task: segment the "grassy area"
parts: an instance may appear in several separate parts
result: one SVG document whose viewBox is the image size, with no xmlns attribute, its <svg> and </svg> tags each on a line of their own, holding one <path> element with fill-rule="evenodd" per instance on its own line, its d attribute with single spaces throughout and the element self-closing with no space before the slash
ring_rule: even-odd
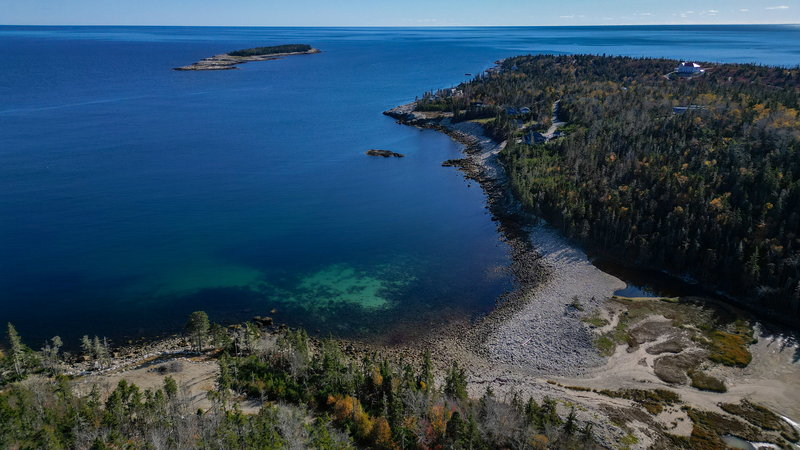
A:
<svg viewBox="0 0 800 450">
<path fill-rule="evenodd" d="M 481 119 L 473 119 L 469 121 L 472 122 L 482 124 L 486 124 L 491 122 L 495 120 L 495 118 L 485 118 Z"/>
<path fill-rule="evenodd" d="M 715 331 L 705 336 L 710 339 L 709 349 L 711 350 L 709 357 L 710 360 L 727 366 L 736 367 L 745 367 L 752 361 L 752 355 L 748 349 L 743 336 L 724 332 Z"/>
<path fill-rule="evenodd" d="M 590 388 L 578 386 L 570 386 L 564 385 L 563 387 L 570 390 L 581 392 L 589 392 L 593 390 Z"/>
<path fill-rule="evenodd" d="M 692 381 L 692 387 L 700 390 L 723 393 L 728 391 L 723 381 L 691 368 L 687 373 Z"/>
<path fill-rule="evenodd" d="M 614 329 L 603 334 L 596 339 L 595 343 L 602 356 L 609 356 L 613 355 L 617 345 L 626 344 L 629 340 L 629 332 L 628 328 L 629 324 L 636 322 L 650 315 L 661 313 L 658 309 L 653 307 L 656 303 L 651 301 L 645 302 L 634 301 L 617 297 L 613 297 L 614 300 L 625 305 L 628 310 L 621 314 L 617 325 Z M 590 316 L 587 320 L 592 320 Z"/>
<path fill-rule="evenodd" d="M 523 127 L 529 132 L 534 131 L 532 132 L 537 132 L 544 133 L 549 129 L 549 125 L 542 124 L 536 121 L 530 121 L 523 124 Z"/>
<path fill-rule="evenodd" d="M 639 443 L 639 439 L 634 435 L 629 432 L 620 440 L 620 444 L 624 447 L 621 448 L 625 449 L 629 449 L 631 445 L 634 445 Z"/>
<path fill-rule="evenodd" d="M 629 336 L 627 328 L 628 322 L 623 322 L 621 318 L 620 321 L 614 329 L 600 336 L 596 339 L 595 344 L 600 352 L 601 356 L 609 356 L 613 355 L 616 349 L 617 345 L 624 344 L 628 341 Z"/>
<path fill-rule="evenodd" d="M 599 394 L 614 398 L 625 398 L 636 402 L 643 406 L 647 411 L 656 416 L 663 411 L 665 405 L 669 406 L 682 402 L 679 394 L 663 389 L 648 390 L 634 389 L 628 389 L 626 390 L 614 391 L 604 390 L 598 391 Z"/>
<path fill-rule="evenodd" d="M 769 434 L 762 432 L 758 429 L 748 424 L 721 414 L 693 409 L 688 407 L 684 407 L 694 425 L 692 434 L 688 437 L 666 434 L 675 448 L 697 450 L 716 450 L 730 448 L 721 440 L 721 436 L 728 434 L 734 435 L 749 441 L 768 442 L 776 443 L 783 448 L 792 448 L 781 439 Z"/>
<path fill-rule="evenodd" d="M 729 413 L 743 418 L 752 424 L 764 430 L 780 432 L 783 437 L 791 442 L 797 443 L 800 439 L 800 436 L 796 430 L 771 411 L 765 407 L 751 403 L 746 400 L 742 400 L 739 404 L 720 404 L 719 406 L 725 411 Z"/>
<path fill-rule="evenodd" d="M 582 321 L 591 325 L 597 328 L 600 328 L 609 324 L 608 321 L 600 317 L 600 312 L 596 310 L 589 315 L 581 319 Z"/>
<path fill-rule="evenodd" d="M 662 315 L 671 321 L 675 327 L 692 330 L 694 340 L 709 349 L 709 361 L 733 367 L 747 367 L 753 358 L 748 348 L 755 341 L 751 323 L 735 312 L 718 308 L 709 308 L 695 302 L 676 298 L 627 298 L 614 296 L 613 300 L 625 306 L 627 310 L 621 314 L 618 325 L 614 329 L 599 336 L 594 342 L 602 356 L 612 356 L 617 346 L 629 342 L 629 325 L 652 315 Z M 596 312 L 582 320 L 599 328 L 609 323 L 599 317 L 599 313 Z"/>
</svg>

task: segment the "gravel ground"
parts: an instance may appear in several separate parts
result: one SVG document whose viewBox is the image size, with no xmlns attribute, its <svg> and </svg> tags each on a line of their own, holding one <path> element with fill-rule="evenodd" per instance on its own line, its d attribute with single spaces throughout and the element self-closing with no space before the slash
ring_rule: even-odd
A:
<svg viewBox="0 0 800 450">
<path fill-rule="evenodd" d="M 531 231 L 530 237 L 534 247 L 543 258 L 541 262 L 551 269 L 551 278 L 537 288 L 527 300 L 527 304 L 490 335 L 486 344 L 492 361 L 499 362 L 536 372 L 574 376 L 584 374 L 588 368 L 599 367 L 605 363 L 605 358 L 599 356 L 593 342 L 593 336 L 587 325 L 580 321 L 582 316 L 595 309 L 617 290 L 625 288 L 625 283 L 595 268 L 580 249 L 573 247 L 554 230 L 540 226 Z M 582 311 L 571 305 L 577 296 Z"/>
</svg>

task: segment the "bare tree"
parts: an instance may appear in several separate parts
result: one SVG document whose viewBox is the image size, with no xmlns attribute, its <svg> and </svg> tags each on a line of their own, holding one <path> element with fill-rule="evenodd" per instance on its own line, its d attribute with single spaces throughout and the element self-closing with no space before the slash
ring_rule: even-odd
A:
<svg viewBox="0 0 800 450">
<path fill-rule="evenodd" d="M 42 349 L 42 354 L 44 365 L 52 371 L 56 373 L 60 362 L 59 351 L 63 343 L 59 336 L 55 336 L 48 342 L 45 345 Z"/>
<path fill-rule="evenodd" d="M 306 448 L 309 440 L 308 430 L 304 426 L 307 416 L 307 412 L 299 408 L 283 405 L 279 405 L 277 411 L 277 427 L 280 433 L 287 441 L 286 448 L 290 450 L 301 450 Z"/>
</svg>

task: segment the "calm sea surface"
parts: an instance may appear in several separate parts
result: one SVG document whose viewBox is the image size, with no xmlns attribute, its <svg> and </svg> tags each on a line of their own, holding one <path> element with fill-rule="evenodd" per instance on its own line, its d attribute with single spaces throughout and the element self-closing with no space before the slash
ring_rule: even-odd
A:
<svg viewBox="0 0 800 450">
<path fill-rule="evenodd" d="M 108 335 L 118 342 L 178 332 L 191 311 L 206 310 L 213 320 L 229 323 L 260 315 L 323 334 L 402 341 L 435 324 L 485 313 L 514 282 L 506 273 L 510 253 L 486 211 L 483 193 L 441 162 L 459 156 L 459 146 L 441 134 L 398 125 L 380 113 L 433 88 L 449 87 L 491 67 L 496 59 L 526 53 L 601 53 L 794 66 L 800 63 L 800 26 L 708 26 L 692 27 L 477 28 L 430 29 L 83 27 L 0 27 L 0 263 L 0 324 L 11 320 L 32 348 L 56 333 L 73 345 L 82 334 Z M 306 43 L 322 50 L 321 54 L 243 65 L 239 71 L 177 72 L 170 69 L 235 49 L 283 43 Z M 403 159 L 371 158 L 363 153 L 373 147 L 407 154 Z"/>
</svg>

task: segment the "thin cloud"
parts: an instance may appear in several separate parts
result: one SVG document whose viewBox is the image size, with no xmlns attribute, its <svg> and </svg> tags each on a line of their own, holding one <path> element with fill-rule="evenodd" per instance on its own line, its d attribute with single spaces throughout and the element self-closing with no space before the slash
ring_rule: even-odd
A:
<svg viewBox="0 0 800 450">
<path fill-rule="evenodd" d="M 743 12 L 747 12 L 750 10 L 748 9 L 742 9 L 739 11 Z"/>
<path fill-rule="evenodd" d="M 789 7 L 787 6 L 778 6 L 774 7 L 767 7 L 765 8 L 769 10 L 784 9 L 789 9 Z"/>
<path fill-rule="evenodd" d="M 570 15 L 568 16 L 560 16 L 560 18 L 574 18 L 574 15 Z"/>
<path fill-rule="evenodd" d="M 710 10 L 706 12 L 710 13 L 717 13 L 720 11 L 716 10 Z"/>
</svg>

